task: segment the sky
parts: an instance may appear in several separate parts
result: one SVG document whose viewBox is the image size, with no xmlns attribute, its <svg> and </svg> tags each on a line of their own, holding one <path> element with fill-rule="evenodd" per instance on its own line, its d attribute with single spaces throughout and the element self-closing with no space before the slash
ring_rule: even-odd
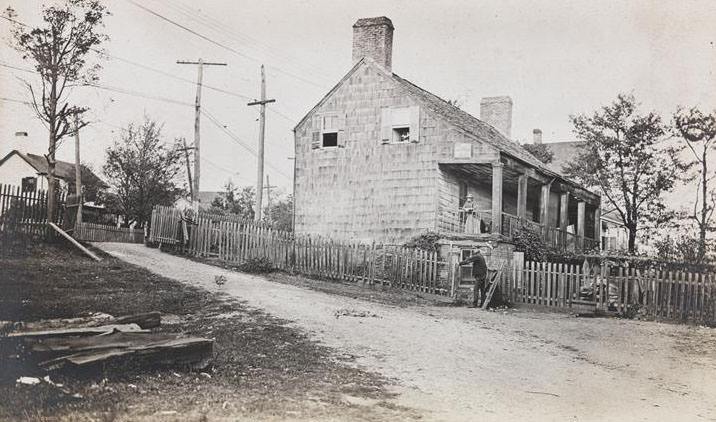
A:
<svg viewBox="0 0 716 422">
<path fill-rule="evenodd" d="M 81 87 L 72 91 L 72 100 L 89 106 L 91 125 L 81 131 L 82 159 L 100 170 L 108 146 L 119 136 L 120 129 L 147 116 L 162 123 L 166 141 L 181 137 L 193 142 L 196 66 L 176 64 L 176 60 L 227 62 L 227 66 L 205 67 L 202 107 L 208 114 L 201 117 L 201 190 L 219 190 L 228 179 L 240 185 L 255 185 L 258 141 L 258 108 L 246 104 L 259 96 L 260 64 L 266 64 L 267 95 L 277 102 L 268 106 L 266 133 L 266 173 L 282 193 L 291 192 L 294 153 L 292 128 L 351 67 L 352 24 L 361 17 L 388 16 L 394 23 L 393 72 L 446 99 L 458 99 L 463 109 L 478 117 L 481 97 L 508 95 L 514 100 L 512 137 L 519 142 L 531 141 L 533 128 L 542 128 L 545 143 L 574 140 L 569 115 L 591 112 L 615 99 L 618 93 L 633 93 L 646 109 L 656 111 L 668 119 L 679 106 L 698 106 L 705 110 L 716 110 L 716 25 L 716 1 L 548 1 L 296 0 L 106 0 L 110 13 L 104 31 L 110 36 L 99 82 L 104 88 Z M 6 67 L 32 67 L 8 46 L 10 24 L 0 21 L 0 156 L 14 149 L 43 154 L 47 149 L 47 132 L 26 105 L 12 101 L 29 99 L 19 78 L 33 78 L 31 73 Z M 42 2 L 35 0 L 0 0 L 0 8 L 13 7 L 24 24 L 39 25 Z M 75 149 L 70 138 L 59 149 L 58 158 L 73 162 Z M 15 137 L 16 131 L 28 131 L 28 138 Z M 185 30 L 156 15 L 185 26 Z"/>
</svg>

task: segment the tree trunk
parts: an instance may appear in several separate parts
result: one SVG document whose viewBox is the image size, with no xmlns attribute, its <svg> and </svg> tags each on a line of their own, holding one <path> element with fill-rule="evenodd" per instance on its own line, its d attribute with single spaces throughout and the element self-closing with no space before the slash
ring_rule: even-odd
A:
<svg viewBox="0 0 716 422">
<path fill-rule="evenodd" d="M 48 164 L 47 180 L 48 178 L 47 197 L 47 222 L 55 222 L 55 214 L 56 202 L 55 187 L 56 183 L 55 176 L 55 150 L 54 137 L 51 133 L 50 138 L 50 144 L 48 158 L 47 160 Z"/>
<path fill-rule="evenodd" d="M 628 231 L 628 252 L 633 255 L 636 251 L 636 244 L 637 228 L 635 227 L 627 227 Z"/>
<path fill-rule="evenodd" d="M 708 185 L 707 174 L 706 147 L 704 147 L 702 159 L 702 179 L 701 183 L 702 193 L 702 199 L 701 220 L 699 223 L 699 239 L 697 259 L 697 263 L 702 263 L 705 257 L 706 251 L 706 235 L 708 223 L 707 218 L 708 209 L 707 194 L 707 189 Z"/>
</svg>

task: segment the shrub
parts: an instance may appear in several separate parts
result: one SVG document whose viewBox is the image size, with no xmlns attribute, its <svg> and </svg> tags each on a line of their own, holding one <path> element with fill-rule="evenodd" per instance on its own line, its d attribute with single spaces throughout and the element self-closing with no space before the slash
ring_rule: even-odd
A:
<svg viewBox="0 0 716 422">
<path fill-rule="evenodd" d="M 264 257 L 257 258 L 250 258 L 245 262 L 238 267 L 239 271 L 255 274 L 261 274 L 273 272 L 275 269 L 273 265 L 269 259 Z"/>
<path fill-rule="evenodd" d="M 408 248 L 415 248 L 432 252 L 437 252 L 439 248 L 439 244 L 438 242 L 441 237 L 438 233 L 430 231 L 422 234 L 414 237 L 407 242 L 402 245 Z"/>
<path fill-rule="evenodd" d="M 522 227 L 515 232 L 513 236 L 513 240 L 515 244 L 515 250 L 519 252 L 523 252 L 526 260 L 540 262 L 546 260 L 549 254 L 550 249 L 544 242 L 539 234 L 532 230 L 526 227 Z"/>
</svg>

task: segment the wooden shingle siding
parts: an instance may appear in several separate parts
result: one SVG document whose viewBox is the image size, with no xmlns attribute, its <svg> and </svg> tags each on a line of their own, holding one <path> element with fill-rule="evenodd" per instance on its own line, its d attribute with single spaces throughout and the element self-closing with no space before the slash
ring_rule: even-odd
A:
<svg viewBox="0 0 716 422">
<path fill-rule="evenodd" d="M 453 157 L 455 141 L 473 143 L 475 153 L 499 157 L 498 151 L 435 112 L 413 88 L 367 60 L 359 63 L 295 129 L 296 151 L 296 229 L 298 234 L 318 234 L 340 239 L 401 243 L 428 230 L 436 230 L 447 221 L 449 212 L 457 212 L 457 199 L 446 198 L 448 189 L 457 189 L 457 181 L 442 174 L 437 161 Z M 345 117 L 344 140 L 339 141 L 339 147 L 315 147 L 320 140 L 320 116 L 341 112 Z M 392 142 L 392 127 L 385 122 L 390 120 L 391 109 L 406 108 L 407 123 L 410 129 L 410 142 Z"/>
</svg>

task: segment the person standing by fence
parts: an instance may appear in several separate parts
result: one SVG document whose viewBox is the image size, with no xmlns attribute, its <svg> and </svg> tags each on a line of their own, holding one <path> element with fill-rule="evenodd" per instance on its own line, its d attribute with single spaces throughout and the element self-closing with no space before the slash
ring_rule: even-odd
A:
<svg viewBox="0 0 716 422">
<path fill-rule="evenodd" d="M 474 279 L 474 293 L 472 307 L 479 307 L 485 299 L 486 293 L 486 287 L 487 267 L 486 262 L 479 249 L 472 255 L 459 263 L 460 266 L 472 263 L 472 275 Z"/>
</svg>

